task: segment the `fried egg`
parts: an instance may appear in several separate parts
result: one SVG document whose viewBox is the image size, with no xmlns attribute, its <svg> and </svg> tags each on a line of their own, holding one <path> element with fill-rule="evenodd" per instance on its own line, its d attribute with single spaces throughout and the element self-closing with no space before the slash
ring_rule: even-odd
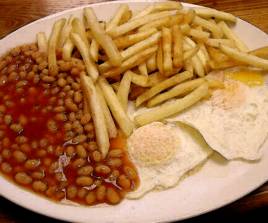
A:
<svg viewBox="0 0 268 223">
<path fill-rule="evenodd" d="M 212 152 L 210 148 L 199 133 L 192 128 L 184 124 L 165 124 L 161 122 L 153 122 L 153 123 L 146 125 L 135 130 L 128 140 L 128 149 L 129 157 L 136 167 L 140 178 L 140 184 L 136 191 L 131 192 L 126 195 L 127 198 L 132 199 L 136 199 L 141 197 L 148 192 L 152 190 L 163 190 L 175 186 L 183 175 L 207 159 Z"/>
<path fill-rule="evenodd" d="M 247 160 L 256 160 L 260 158 L 262 154 L 261 148 L 268 135 L 268 89 L 264 82 L 264 75 L 255 71 L 233 70 L 223 71 L 209 75 L 208 78 L 220 80 L 224 83 L 224 88 L 213 91 L 210 100 L 202 101 L 183 112 L 177 115 L 167 119 L 168 122 L 179 121 L 187 124 L 193 127 L 199 131 L 209 146 L 229 160 L 241 158 Z"/>
</svg>

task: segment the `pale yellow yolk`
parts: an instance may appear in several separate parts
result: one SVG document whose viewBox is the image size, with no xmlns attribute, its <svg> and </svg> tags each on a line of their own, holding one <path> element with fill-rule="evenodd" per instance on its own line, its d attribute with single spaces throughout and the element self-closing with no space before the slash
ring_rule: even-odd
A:
<svg viewBox="0 0 268 223">
<path fill-rule="evenodd" d="M 260 86 L 264 84 L 264 79 L 263 75 L 259 72 L 250 70 L 240 70 L 242 71 L 226 72 L 225 75 L 227 78 L 239 81 L 251 87 L 254 86 Z"/>
</svg>

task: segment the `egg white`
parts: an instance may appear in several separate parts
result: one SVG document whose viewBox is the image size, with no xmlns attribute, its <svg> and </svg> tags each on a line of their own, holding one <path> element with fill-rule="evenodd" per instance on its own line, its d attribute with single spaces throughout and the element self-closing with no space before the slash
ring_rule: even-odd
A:
<svg viewBox="0 0 268 223">
<path fill-rule="evenodd" d="M 212 152 L 211 148 L 207 144 L 199 132 L 188 126 L 181 123 L 177 123 L 176 125 L 174 124 L 168 126 L 172 129 L 172 133 L 180 142 L 177 147 L 174 155 L 168 162 L 160 163 L 156 165 L 143 165 L 139 160 L 135 160 L 135 150 L 131 149 L 128 149 L 130 158 L 136 167 L 140 178 L 140 184 L 136 191 L 130 192 L 125 196 L 129 199 L 136 199 L 141 197 L 148 192 L 155 189 L 161 190 L 175 186 L 183 175 L 198 165 L 206 160 Z"/>
<path fill-rule="evenodd" d="M 234 104 L 228 107 L 220 106 L 215 103 L 215 97 L 213 100 L 213 95 L 220 94 L 218 90 L 214 91 L 210 99 L 199 103 L 182 113 L 167 119 L 168 122 L 179 121 L 187 124 L 193 127 L 199 131 L 210 146 L 222 155 L 229 160 L 241 158 L 247 160 L 256 160 L 261 158 L 262 152 L 261 148 L 268 135 L 268 89 L 265 85 L 262 86 L 250 87 L 240 82 L 239 84 L 243 91 L 238 103 L 232 103 Z"/>
</svg>

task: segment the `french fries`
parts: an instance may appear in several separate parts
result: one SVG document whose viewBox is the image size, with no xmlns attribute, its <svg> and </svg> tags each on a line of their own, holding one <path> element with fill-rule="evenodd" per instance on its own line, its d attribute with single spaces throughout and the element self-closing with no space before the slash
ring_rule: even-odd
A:
<svg viewBox="0 0 268 223">
<path fill-rule="evenodd" d="M 156 54 L 153 54 L 146 62 L 146 64 L 148 72 L 152 72 L 156 70 L 157 69 L 156 58 Z"/>
<path fill-rule="evenodd" d="M 36 38 L 37 40 L 38 50 L 41 52 L 47 53 L 48 49 L 48 44 L 46 36 L 44 32 L 39 32 L 38 34 L 37 32 Z"/>
<path fill-rule="evenodd" d="M 97 20 L 96 16 L 94 12 L 91 8 L 85 8 L 84 10 L 84 14 L 86 18 L 93 36 L 100 45 L 104 50 L 109 58 L 109 60 L 113 66 L 120 66 L 122 62 L 122 58 L 116 46 L 110 37 L 110 36 L 107 35 L 104 30 L 101 26 Z"/>
<path fill-rule="evenodd" d="M 72 14 L 68 19 L 68 20 L 62 30 L 61 35 L 60 33 L 59 45 L 60 47 L 64 47 L 63 46 L 68 39 L 69 39 L 69 35 L 72 30 L 72 22 L 74 18 L 74 17 Z"/>
<path fill-rule="evenodd" d="M 132 76 L 130 72 L 126 72 L 123 76 L 122 80 L 121 81 L 117 91 L 117 95 L 118 99 L 122 106 L 125 112 L 127 112 L 128 102 L 128 97 L 130 89 L 131 82 L 132 78 Z"/>
<path fill-rule="evenodd" d="M 146 76 L 148 76 L 148 72 L 147 67 L 145 62 L 141 63 L 139 66 L 138 64 L 138 69 L 141 74 L 141 75 Z"/>
<path fill-rule="evenodd" d="M 219 11 L 215 9 L 207 8 L 194 8 L 195 13 L 199 16 L 203 18 L 217 18 L 215 19 L 223 20 L 235 23 L 237 20 L 235 16 L 229 13 L 223 12 L 224 11 Z"/>
<path fill-rule="evenodd" d="M 88 101 L 90 108 L 91 114 L 93 119 L 98 147 L 101 153 L 103 158 L 105 158 L 109 150 L 110 145 L 109 140 L 109 138 L 107 128 L 105 123 L 105 119 L 102 106 L 100 102 L 100 99 L 95 86 L 90 77 L 86 76 L 85 74 L 81 74 L 80 77 L 82 87 L 84 94 Z"/>
<path fill-rule="evenodd" d="M 167 89 L 184 81 L 192 77 L 194 75 L 186 70 L 185 72 L 177 74 L 168 79 L 165 80 L 155 85 L 151 88 L 146 91 L 137 98 L 135 103 L 136 107 L 140 106 L 142 103 L 148 100 L 156 95 L 161 92 Z"/>
<path fill-rule="evenodd" d="M 84 25 L 80 19 L 76 18 L 75 17 L 72 21 L 72 33 L 77 33 L 80 37 L 86 46 L 88 50 L 89 48 L 89 44 L 85 29 Z"/>
<path fill-rule="evenodd" d="M 168 91 L 158 95 L 148 101 L 147 105 L 148 107 L 152 107 L 157 105 L 163 102 L 178 96 L 182 95 L 191 91 L 205 82 L 204 78 L 199 78 L 197 79 L 191 80 L 180 84 L 174 87 Z"/>
<path fill-rule="evenodd" d="M 258 57 L 260 57 L 264 59 L 268 59 L 268 46 L 264 47 L 262 47 L 252 51 L 250 51 L 250 54 L 254 55 Z"/>
<path fill-rule="evenodd" d="M 248 52 L 249 50 L 248 48 L 240 39 L 228 26 L 224 21 L 222 21 L 218 23 L 219 26 L 222 30 L 224 34 L 228 39 L 233 40 L 236 46 L 240 51 L 244 52 Z"/>
<path fill-rule="evenodd" d="M 168 102 L 164 104 L 159 107 L 154 108 L 149 111 L 148 111 L 134 117 L 135 122 L 138 126 L 142 126 L 152 122 L 161 120 L 170 116 L 178 113 L 190 107 L 199 101 L 203 98 L 208 94 L 208 83 L 204 83 L 192 92 L 184 97 L 183 98 L 174 100 L 175 101 Z"/>
<path fill-rule="evenodd" d="M 173 66 L 178 68 L 182 67 L 183 63 L 183 36 L 179 26 L 178 25 L 174 25 L 172 28 L 172 36 L 173 46 L 172 50 L 173 54 Z"/>
<path fill-rule="evenodd" d="M 200 26 L 207 30 L 211 31 L 211 32 L 213 36 L 213 37 L 217 38 L 221 38 L 223 35 L 223 34 L 220 28 L 215 24 L 214 23 L 204 19 L 198 16 L 195 16 L 193 20 L 193 24 L 198 25 L 196 26 Z"/>
<path fill-rule="evenodd" d="M 264 59 L 247 53 L 241 52 L 238 51 L 238 50 L 228 47 L 229 46 L 220 45 L 220 48 L 222 52 L 223 52 L 231 58 L 242 63 L 250 65 L 254 67 L 259 68 L 266 70 L 268 70 L 268 59 Z"/>
<path fill-rule="evenodd" d="M 163 66 L 164 74 L 168 76 L 171 72 L 173 68 L 172 61 L 172 56 L 171 51 L 172 53 L 172 46 L 171 48 L 172 42 L 172 34 L 171 29 L 164 27 L 162 29 L 162 39 L 163 57 Z"/>
<path fill-rule="evenodd" d="M 98 42 L 94 39 L 92 39 L 92 42 L 91 42 L 89 51 L 92 59 L 96 62 L 98 61 L 99 46 Z"/>
<path fill-rule="evenodd" d="M 104 97 L 102 92 L 99 86 L 97 85 L 96 84 L 96 88 L 98 96 L 100 101 L 101 107 L 103 111 L 104 116 L 107 129 L 109 136 L 109 138 L 115 138 L 117 136 L 118 132 L 112 116 L 107 104 Z"/>
<path fill-rule="evenodd" d="M 133 124 L 124 110 L 119 101 L 115 93 L 112 88 L 106 80 L 105 78 L 101 77 L 100 77 L 98 81 L 98 83 L 102 91 L 106 101 L 114 117 L 122 131 L 126 136 L 129 136 L 132 132 L 134 128 L 134 126 Z"/>
<path fill-rule="evenodd" d="M 71 33 L 71 38 L 74 44 L 78 49 L 84 61 L 88 75 L 90 75 L 93 81 L 95 82 L 97 79 L 99 75 L 98 70 L 95 64 L 92 60 L 89 53 L 89 48 L 87 48 L 86 43 L 84 43 L 81 37 L 76 33 Z"/>
<path fill-rule="evenodd" d="M 74 48 L 74 45 L 70 38 L 68 38 L 65 42 L 62 49 L 62 56 L 65 61 L 67 61 L 71 59 L 72 52 Z"/>
<path fill-rule="evenodd" d="M 48 43 L 48 64 L 49 72 L 53 75 L 57 75 L 58 71 L 57 61 L 56 56 L 56 50 L 62 28 L 63 28 L 66 21 L 66 19 L 61 19 L 57 21 L 56 21 L 54 25 L 53 24 L 52 32 L 50 35 L 50 37 Z"/>
</svg>

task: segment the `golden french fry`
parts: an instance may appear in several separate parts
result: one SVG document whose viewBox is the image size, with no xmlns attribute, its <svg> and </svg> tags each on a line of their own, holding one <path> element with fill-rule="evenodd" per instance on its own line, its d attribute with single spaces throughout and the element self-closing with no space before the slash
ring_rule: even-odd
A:
<svg viewBox="0 0 268 223">
<path fill-rule="evenodd" d="M 191 27 L 187 24 L 184 24 L 180 25 L 181 32 L 185 35 L 188 35 L 191 29 Z"/>
<path fill-rule="evenodd" d="M 120 84 L 120 82 L 115 82 L 111 84 L 111 85 L 115 92 L 117 92 L 119 88 Z"/>
<path fill-rule="evenodd" d="M 36 34 L 37 43 L 38 47 L 38 50 L 41 52 L 47 53 L 48 51 L 48 44 L 46 36 L 44 32 L 40 32 Z"/>
<path fill-rule="evenodd" d="M 69 35 L 72 29 L 72 22 L 74 18 L 74 17 L 72 14 L 68 19 L 68 20 L 62 30 L 61 35 L 60 33 L 59 46 L 62 47 L 63 47 L 65 43 L 67 40 L 68 38 L 69 40 Z"/>
<path fill-rule="evenodd" d="M 127 136 L 129 136 L 132 132 L 134 128 L 134 126 L 133 124 L 126 113 L 125 112 L 118 99 L 115 93 L 112 88 L 104 77 L 100 77 L 98 81 L 98 83 L 102 91 L 105 98 L 105 100 L 109 107 L 111 111 L 113 116 L 117 122 L 123 133 Z"/>
<path fill-rule="evenodd" d="M 127 10 L 122 16 L 120 21 L 118 25 L 120 25 L 125 23 L 129 21 L 132 17 L 132 11 L 131 10 Z"/>
<path fill-rule="evenodd" d="M 168 1 L 167 2 L 159 3 L 154 4 L 156 5 L 151 5 L 147 7 L 132 18 L 135 19 L 140 18 L 145 16 L 154 12 L 170 10 L 178 10 L 182 8 L 182 6 L 180 2 L 176 2 Z"/>
<path fill-rule="evenodd" d="M 100 100 L 93 82 L 92 82 L 91 78 L 85 75 L 86 74 L 81 74 L 80 77 L 83 92 L 88 101 L 90 108 L 91 114 L 93 119 L 94 127 L 95 127 L 96 139 L 98 146 L 103 158 L 105 158 L 109 150 L 110 145 L 109 140 L 109 138 L 106 125 L 102 107 L 100 103 Z"/>
<path fill-rule="evenodd" d="M 98 42 L 94 39 L 92 39 L 92 43 L 91 41 L 89 52 L 90 50 L 90 54 L 93 60 L 96 62 L 98 61 L 99 47 L 99 46 Z"/>
<path fill-rule="evenodd" d="M 268 70 L 268 59 L 264 59 L 247 53 L 241 52 L 233 48 L 227 47 L 229 46 L 220 45 L 220 50 L 228 56 L 233 59 L 242 63 L 247 64 L 253 66 L 257 68 L 262 68 L 260 69 Z"/>
<path fill-rule="evenodd" d="M 118 99 L 122 106 L 125 112 L 127 112 L 128 102 L 128 97 L 130 89 L 131 81 L 132 77 L 130 72 L 127 71 L 123 76 L 123 78 L 122 78 L 118 89 L 117 94 Z"/>
<path fill-rule="evenodd" d="M 160 73 L 163 74 L 164 74 L 163 63 L 163 52 L 162 41 L 160 41 L 158 45 L 158 47 L 156 59 L 157 67 Z"/>
<path fill-rule="evenodd" d="M 193 29 L 193 28 L 186 34 L 189 36 L 190 36 L 195 39 L 201 41 L 205 41 L 209 38 L 210 34 L 210 33 L 203 31 L 202 31 L 198 29 Z"/>
<path fill-rule="evenodd" d="M 168 27 L 172 26 L 176 24 L 180 24 L 183 20 L 183 15 L 177 14 L 178 15 L 174 15 L 161 18 L 153 21 L 144 25 L 139 28 L 139 31 L 145 31 L 151 28 L 159 28 L 164 27 L 162 26 Z"/>
<path fill-rule="evenodd" d="M 224 83 L 221 81 L 213 79 L 207 78 L 206 78 L 209 88 L 222 88 L 220 89 L 224 88 Z"/>
<path fill-rule="evenodd" d="M 231 22 L 236 22 L 236 17 L 233 15 L 232 14 L 221 11 L 215 9 L 207 8 L 194 8 L 195 13 L 199 16 L 206 19 L 211 18 L 215 18 L 221 20 L 225 20 Z"/>
<path fill-rule="evenodd" d="M 223 35 L 222 30 L 215 24 L 214 23 L 204 19 L 198 16 L 195 16 L 193 20 L 193 24 L 194 24 L 198 26 L 200 26 L 207 30 L 211 31 L 211 32 L 213 36 L 213 37 L 217 38 L 221 38 Z"/>
<path fill-rule="evenodd" d="M 151 28 L 143 32 L 140 32 L 132 34 L 119 37 L 113 40 L 115 44 L 119 49 L 123 49 L 130 46 L 147 38 L 157 32 L 158 32 L 157 29 L 153 28 Z"/>
<path fill-rule="evenodd" d="M 152 74 L 148 75 L 148 77 L 137 74 L 131 71 L 127 71 L 131 73 L 132 77 L 132 83 L 133 83 L 141 87 L 150 87 L 156 85 L 158 83 L 159 83 L 165 79 L 165 77 L 158 72 L 156 72 Z"/>
<path fill-rule="evenodd" d="M 164 12 L 152 13 L 154 14 L 147 15 L 141 18 L 133 19 L 129 21 L 128 22 L 116 27 L 108 32 L 109 35 L 113 38 L 123 35 L 128 32 L 133 30 L 143 25 L 156 19 L 158 19 L 173 14 L 169 11 L 162 11 Z"/>
<path fill-rule="evenodd" d="M 161 33 L 159 32 L 156 33 L 146 39 L 135 44 L 126 49 L 122 52 L 121 53 L 121 57 L 123 58 L 124 62 L 129 58 L 132 56 L 134 56 L 139 53 L 157 44 L 161 36 Z M 110 70 L 112 66 L 109 61 L 106 62 L 100 65 L 99 66 L 100 71 L 103 72 L 107 71 L 109 68 Z"/>
<path fill-rule="evenodd" d="M 139 106 L 143 103 L 156 95 L 161 92 L 167 89 L 184 81 L 192 77 L 193 75 L 193 74 L 187 71 L 180 73 L 173 76 L 155 85 L 151 88 L 147 90 L 137 98 L 135 103 L 137 108 Z"/>
<path fill-rule="evenodd" d="M 224 34 L 228 39 L 233 40 L 236 46 L 240 51 L 244 52 L 248 52 L 249 50 L 248 48 L 242 40 L 240 40 L 240 39 L 228 26 L 224 21 L 220 21 L 218 25 L 222 30 Z"/>
<path fill-rule="evenodd" d="M 104 116 L 107 129 L 109 137 L 110 138 L 114 138 L 116 137 L 118 132 L 115 124 L 110 111 L 104 97 L 102 92 L 99 86 L 97 85 L 96 84 L 97 95 L 98 93 L 100 103 L 103 111 Z"/>
<path fill-rule="evenodd" d="M 191 9 L 190 9 L 184 13 L 184 23 L 187 24 L 191 24 L 193 21 L 196 15 L 195 16 L 195 11 Z"/>
<path fill-rule="evenodd" d="M 220 44 L 225 45 L 232 47 L 235 47 L 235 44 L 233 40 L 229 39 L 214 39 L 210 38 L 212 39 L 207 39 L 205 42 L 206 45 L 208 46 L 215 47 L 219 47 Z"/>
<path fill-rule="evenodd" d="M 183 36 L 179 26 L 178 25 L 174 25 L 172 28 L 172 32 L 173 50 L 173 66 L 178 68 L 182 67 L 183 63 Z"/>
<path fill-rule="evenodd" d="M 126 13 L 129 9 L 129 8 L 127 4 L 120 4 L 120 5 L 115 13 L 115 14 L 107 24 L 106 28 L 106 32 L 107 32 L 111 30 L 117 26 L 118 26 L 125 12 Z"/>
<path fill-rule="evenodd" d="M 199 51 L 200 47 L 199 46 L 195 46 L 195 47 L 188 50 L 183 53 L 183 59 L 184 61 L 188 60 L 194 56 Z"/>
<path fill-rule="evenodd" d="M 81 20 L 77 18 L 73 18 L 72 23 L 72 33 L 75 33 L 79 35 L 82 40 L 85 44 L 88 49 L 89 47 L 89 43 L 86 32 L 85 27 Z"/>
<path fill-rule="evenodd" d="M 184 95 L 184 94 L 189 92 L 196 88 L 205 82 L 205 79 L 203 78 L 199 78 L 197 79 L 191 80 L 180 84 L 174 87 L 168 91 L 160 94 L 148 101 L 147 105 L 148 107 L 152 107 L 164 102 L 172 98 L 174 98 L 178 96 Z"/>
<path fill-rule="evenodd" d="M 173 68 L 172 61 L 172 56 L 171 51 L 172 53 L 172 46 L 171 48 L 172 42 L 172 36 L 171 29 L 164 27 L 162 29 L 162 39 L 163 57 L 163 65 L 164 73 L 167 77 L 170 74 Z"/>
<path fill-rule="evenodd" d="M 119 51 L 109 35 L 107 35 L 103 28 L 99 23 L 94 12 L 91 8 L 85 8 L 84 10 L 84 14 L 86 18 L 93 36 L 99 44 L 102 47 L 109 58 L 110 61 L 113 66 L 120 66 L 122 62 L 122 58 L 119 52 Z"/>
<path fill-rule="evenodd" d="M 264 46 L 266 47 L 262 47 L 249 52 L 249 53 L 258 57 L 260 57 L 264 59 L 268 59 L 268 46 Z"/>
<path fill-rule="evenodd" d="M 94 82 L 96 81 L 99 75 L 98 70 L 95 63 L 92 60 L 89 53 L 89 49 L 83 41 L 81 37 L 76 33 L 71 33 L 71 39 L 79 51 L 82 57 L 85 64 L 88 75 L 91 76 L 91 77 Z"/>
<path fill-rule="evenodd" d="M 146 64 L 148 72 L 152 72 L 156 70 L 157 69 L 156 58 L 156 54 L 153 54 L 146 62 Z"/>
<path fill-rule="evenodd" d="M 138 64 L 138 69 L 141 74 L 141 75 L 145 76 L 149 76 L 148 75 L 147 67 L 145 62 L 141 63 L 139 66 Z"/>
<path fill-rule="evenodd" d="M 117 76 L 126 71 L 135 67 L 139 64 L 143 63 L 144 62 L 152 55 L 156 52 L 158 47 L 157 46 L 153 46 L 153 47 L 148 48 L 143 51 L 140 52 L 129 58 L 123 62 L 121 66 L 117 68 L 113 68 L 101 74 L 105 77 L 113 77 Z"/>
<path fill-rule="evenodd" d="M 168 117 L 176 114 L 190 107 L 199 101 L 207 95 L 208 91 L 208 83 L 204 83 L 192 92 L 184 97 L 183 98 L 174 100 L 175 101 L 168 102 L 158 107 L 152 109 L 152 110 L 148 111 L 134 117 L 135 122 L 138 126 L 142 126 L 144 125 L 152 122 L 161 120 Z"/>
<path fill-rule="evenodd" d="M 71 59 L 72 52 L 74 48 L 74 45 L 70 38 L 68 38 L 65 42 L 62 49 L 62 54 L 63 60 L 65 60 L 66 61 Z"/>
<path fill-rule="evenodd" d="M 189 58 L 189 59 L 184 61 L 184 68 L 185 70 L 190 72 L 193 73 L 194 73 L 194 70 L 191 58 Z"/>
<path fill-rule="evenodd" d="M 48 43 L 48 65 L 49 71 L 52 75 L 56 75 L 58 73 L 58 69 L 56 55 L 56 50 L 62 28 L 63 28 L 66 21 L 66 19 L 61 19 L 57 21 L 56 21 L 53 26 Z"/>
</svg>

